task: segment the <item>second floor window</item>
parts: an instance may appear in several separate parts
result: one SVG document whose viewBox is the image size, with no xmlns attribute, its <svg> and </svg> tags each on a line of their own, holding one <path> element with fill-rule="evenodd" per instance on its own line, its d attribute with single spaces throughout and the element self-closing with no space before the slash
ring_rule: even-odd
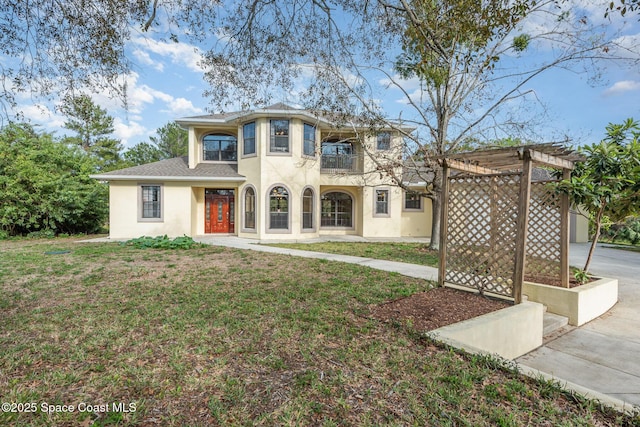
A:
<svg viewBox="0 0 640 427">
<path fill-rule="evenodd" d="M 270 120 L 270 147 L 269 151 L 272 153 L 290 153 L 289 140 L 289 120 Z"/>
<path fill-rule="evenodd" d="M 391 145 L 391 136 L 389 132 L 383 132 L 377 135 L 377 150 L 389 150 Z"/>
<path fill-rule="evenodd" d="M 315 141 L 316 129 L 314 126 L 305 123 L 304 126 L 303 154 L 307 156 L 315 156 Z"/>
<path fill-rule="evenodd" d="M 203 139 L 203 160 L 208 161 L 237 161 L 237 140 L 235 136 L 218 134 L 211 134 L 205 136 Z"/>
<path fill-rule="evenodd" d="M 244 124 L 243 129 L 243 154 L 247 155 L 256 154 L 255 126 L 255 122 Z"/>
</svg>

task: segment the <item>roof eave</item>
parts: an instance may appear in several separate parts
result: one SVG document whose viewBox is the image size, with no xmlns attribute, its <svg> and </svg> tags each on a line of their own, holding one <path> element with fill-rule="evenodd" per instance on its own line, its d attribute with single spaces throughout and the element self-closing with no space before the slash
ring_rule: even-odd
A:
<svg viewBox="0 0 640 427">
<path fill-rule="evenodd" d="M 103 175 L 97 174 L 95 175 L 90 175 L 90 178 L 106 181 L 130 181 L 134 180 L 139 181 L 163 181 L 184 182 L 189 181 L 212 182 L 242 182 L 246 181 L 246 177 L 220 177 L 198 176 L 158 176 L 136 175 Z"/>
</svg>

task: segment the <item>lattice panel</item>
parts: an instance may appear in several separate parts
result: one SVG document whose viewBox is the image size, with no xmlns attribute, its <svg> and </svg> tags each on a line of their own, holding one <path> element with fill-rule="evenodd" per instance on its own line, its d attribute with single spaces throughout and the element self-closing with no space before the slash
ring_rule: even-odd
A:
<svg viewBox="0 0 640 427">
<path fill-rule="evenodd" d="M 534 182 L 531 186 L 531 190 L 525 271 L 525 280 L 538 281 L 535 279 L 549 278 L 553 280 L 559 280 L 561 273 L 560 265 L 561 255 L 560 251 L 561 245 L 561 196 L 548 189 L 549 182 Z"/>
<path fill-rule="evenodd" d="M 517 230 L 517 217 L 520 174 L 502 174 L 477 176 L 457 175 L 449 178 L 449 198 L 447 240 L 447 266 L 444 281 L 466 287 L 512 297 L 513 291 L 514 262 Z"/>
</svg>

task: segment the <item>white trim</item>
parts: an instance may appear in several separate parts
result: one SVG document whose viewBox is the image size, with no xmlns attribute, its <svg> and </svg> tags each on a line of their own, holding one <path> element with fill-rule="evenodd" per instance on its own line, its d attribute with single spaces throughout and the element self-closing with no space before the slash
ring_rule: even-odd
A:
<svg viewBox="0 0 640 427">
<path fill-rule="evenodd" d="M 158 181 L 190 181 L 213 182 L 242 182 L 246 181 L 246 177 L 216 177 L 194 176 L 157 176 L 135 175 L 90 175 L 90 178 L 108 181 L 122 181 L 135 180 Z"/>
</svg>

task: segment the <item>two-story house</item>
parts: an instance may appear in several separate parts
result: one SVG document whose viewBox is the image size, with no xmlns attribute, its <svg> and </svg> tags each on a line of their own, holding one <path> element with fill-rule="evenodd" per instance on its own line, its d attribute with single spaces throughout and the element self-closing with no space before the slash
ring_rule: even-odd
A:
<svg viewBox="0 0 640 427">
<path fill-rule="evenodd" d="M 353 124 L 337 127 L 326 119 L 283 104 L 277 104 L 264 109 L 184 118 L 175 121 L 189 131 L 189 157 L 171 159 L 96 175 L 97 179 L 108 181 L 110 189 L 110 238 L 130 238 L 145 235 L 193 236 L 219 233 L 254 239 L 304 239 L 327 235 L 355 235 L 369 237 L 430 236 L 431 226 L 431 204 L 425 199 L 396 186 L 371 158 L 401 160 L 403 138 L 390 130 L 373 132 Z"/>
</svg>

